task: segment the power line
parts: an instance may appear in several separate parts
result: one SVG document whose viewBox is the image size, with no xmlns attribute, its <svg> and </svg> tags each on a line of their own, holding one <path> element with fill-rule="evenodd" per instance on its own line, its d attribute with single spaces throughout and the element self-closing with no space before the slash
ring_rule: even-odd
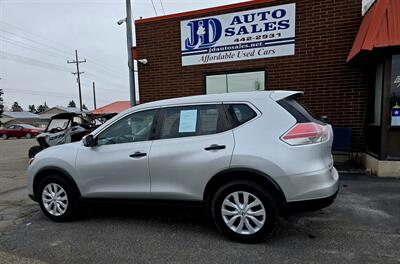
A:
<svg viewBox="0 0 400 264">
<path fill-rule="evenodd" d="M 58 47 L 62 47 L 67 50 L 75 50 L 71 47 L 64 44 L 66 43 L 58 41 L 57 41 L 51 38 L 44 37 L 44 36 L 33 33 L 26 30 L 22 28 L 9 23 L 4 21 L 0 20 L 0 23 L 16 29 L 24 33 L 25 34 L 21 36 L 23 36 L 27 34 L 33 37 L 45 40 L 46 45 L 49 45 L 46 43 L 51 42 L 58 46 L 57 47 L 56 49 L 58 49 Z M 94 60 L 92 60 L 92 58 L 85 56 L 92 61 L 97 61 L 97 64 L 100 64 L 106 67 L 108 67 L 105 65 L 108 65 L 108 61 L 106 62 L 102 62 L 98 59 Z M 65 50 L 59 50 L 64 54 L 67 56 L 69 56 L 69 52 L 63 51 Z M 54 48 L 54 46 L 49 46 L 51 45 L 48 46 Z"/>
<path fill-rule="evenodd" d="M 14 36 L 25 39 L 31 42 L 35 43 L 39 45 L 45 46 L 45 47 L 53 49 L 53 50 L 58 52 L 63 55 L 65 56 L 69 53 L 64 52 L 64 51 L 49 45 L 45 44 L 42 43 L 31 38 L 26 37 L 22 35 L 17 34 L 10 31 L 6 30 L 0 28 L 0 32 L 1 31 Z"/>
<path fill-rule="evenodd" d="M 122 84 L 111 81 L 110 80 L 105 78 L 101 75 L 95 74 L 87 71 L 86 74 L 89 76 L 87 77 L 91 77 L 95 79 L 99 79 L 102 80 L 107 83 L 113 86 L 119 87 L 125 90 L 127 90 L 127 86 L 126 86 Z"/>
<path fill-rule="evenodd" d="M 51 51 L 47 50 L 34 46 L 29 45 L 17 40 L 9 38 L 5 36 L 0 36 L 0 40 L 9 43 L 29 50 L 33 50 L 36 52 L 52 57 L 57 58 L 61 58 L 65 61 L 66 56 L 62 56 Z M 93 64 L 91 65 L 94 66 L 101 71 L 106 72 L 110 75 L 110 73 L 112 73 L 111 75 L 117 77 L 116 74 L 119 74 L 118 78 L 124 77 L 122 73 L 111 69 L 104 66 L 94 61 L 89 61 Z"/>
<path fill-rule="evenodd" d="M 8 93 L 21 94 L 22 91 L 25 94 L 33 95 L 38 96 L 48 96 L 61 98 L 76 99 L 76 96 L 74 96 L 70 94 L 60 93 L 55 92 L 41 91 L 28 89 L 24 89 L 6 88 L 2 88 Z M 103 102 L 107 102 L 107 100 L 101 99 L 96 99 Z"/>
<path fill-rule="evenodd" d="M 155 6 L 153 0 L 150 0 L 154 11 L 156 16 L 158 16 Z"/>
<path fill-rule="evenodd" d="M 65 57 L 69 56 L 69 52 L 67 52 L 64 50 L 59 49 L 60 46 L 65 48 L 66 49 L 73 49 L 70 47 L 68 47 L 62 43 L 49 38 L 48 38 L 32 33 L 21 28 L 6 22 L 0 20 L 0 23 L 9 26 L 18 30 L 25 33 L 23 33 L 18 34 L 7 30 L 5 30 L 0 28 L 0 31 L 2 31 L 13 36 L 27 40 L 36 44 L 37 45 L 41 45 L 46 47 L 52 49 L 60 54 L 62 54 L 61 58 L 65 59 Z M 97 59 L 95 60 L 91 58 L 88 58 L 91 63 L 95 64 L 98 69 L 102 68 L 104 72 L 105 71 L 112 72 L 118 75 L 122 76 L 124 75 L 120 72 L 115 70 L 116 69 L 111 68 L 104 63 L 101 62 Z M 47 40 L 45 44 L 43 44 L 44 42 L 40 42 L 36 40 L 31 38 L 32 36 L 36 38 Z M 52 42 L 58 45 L 56 47 L 47 44 L 48 42 Z M 27 37 L 26 34 L 31 35 Z M 12 40 L 15 41 L 19 41 L 17 40 Z"/>
<path fill-rule="evenodd" d="M 103 90 L 111 92 L 118 93 L 120 94 L 122 92 L 128 92 L 128 90 L 126 89 L 120 90 L 112 89 L 101 87 L 100 88 L 96 87 L 98 88 L 96 89 Z M 92 85 L 86 82 L 80 82 L 85 86 L 89 87 Z"/>
<path fill-rule="evenodd" d="M 3 25 L 16 29 L 17 32 L 8 30 L 0 27 L 1 32 L 2 32 L 0 40 L 10 44 L 54 58 L 61 58 L 64 60 L 68 53 L 63 48 L 72 49 L 63 44 L 66 44 L 52 39 L 37 35 L 22 28 L 0 20 L 0 26 Z M 120 87 L 124 90 L 108 89 L 101 86 L 100 90 L 104 90 L 116 93 L 127 92 L 127 86 L 117 83 L 104 76 L 112 76 L 120 78 L 125 75 L 121 72 L 116 70 L 96 59 L 96 60 L 88 58 L 90 63 L 88 66 L 92 66 L 96 68 L 93 73 L 87 73 L 93 76 L 100 77 L 103 81 L 118 87 Z M 0 58 L 17 63 L 64 72 L 70 72 L 68 68 L 63 66 L 21 55 L 19 55 L 4 51 L 0 51 Z M 95 73 L 98 71 L 107 73 L 107 75 Z M 48 43 L 55 43 L 56 47 Z"/>
<path fill-rule="evenodd" d="M 1 52 L 0 53 L 0 58 L 1 58 L 18 63 L 24 64 L 36 67 L 39 67 L 51 70 L 55 70 L 63 72 L 70 72 L 70 69 L 66 67 L 55 64 L 37 60 L 32 58 L 3 51 Z M 87 72 L 88 75 L 102 80 L 105 82 L 115 86 L 123 88 L 121 90 L 102 88 L 99 89 L 104 90 L 121 93 L 122 92 L 127 91 L 127 87 L 109 80 L 100 75 L 94 74 Z"/>
<path fill-rule="evenodd" d="M 164 15 L 165 15 L 165 12 L 162 0 L 159 0 L 160 2 L 161 7 Z"/>
<path fill-rule="evenodd" d="M 70 70 L 66 67 L 51 63 L 38 60 L 28 57 L 11 53 L 5 51 L 1 51 L 0 54 L 0 58 L 6 59 L 7 60 L 29 65 L 48 69 L 61 71 L 66 72 L 70 72 Z"/>
<path fill-rule="evenodd" d="M 99 69 L 104 71 L 105 72 L 113 72 L 115 74 L 121 75 L 119 76 L 122 77 L 125 75 L 123 73 L 110 68 L 108 68 L 90 59 L 88 59 L 89 64 L 90 63 L 93 63 L 93 66 L 97 67 Z"/>
<path fill-rule="evenodd" d="M 73 49 L 70 47 L 68 47 L 64 45 L 64 43 L 57 41 L 56 41 L 53 39 L 38 35 L 28 31 L 23 28 L 16 26 L 7 22 L 3 21 L 0 20 L 0 23 L 16 29 L 18 30 L 34 37 L 40 38 L 45 40 L 48 42 L 52 42 L 58 46 L 62 46 L 66 49 Z"/>
<path fill-rule="evenodd" d="M 40 48 L 24 44 L 13 39 L 8 38 L 4 36 L 0 36 L 0 41 L 1 41 L 17 46 L 27 49 L 31 51 L 33 50 L 34 51 L 41 54 L 52 57 L 57 58 L 61 58 L 65 59 L 65 57 L 59 55 Z"/>
<path fill-rule="evenodd" d="M 55 64 L 37 60 L 25 56 L 13 54 L 8 52 L 3 51 L 1 52 L 0 53 L 0 58 L 1 58 L 18 63 L 24 64 L 37 67 L 45 68 L 51 70 L 55 70 L 63 72 L 70 72 L 70 69 L 66 67 Z M 101 88 L 101 90 L 104 90 L 116 92 L 120 92 L 127 91 L 126 87 L 108 80 L 105 78 L 101 76 L 99 76 L 95 74 L 87 73 L 88 74 L 92 76 L 98 77 L 104 81 L 109 83 L 115 86 L 118 86 L 123 88 L 123 90 L 117 90 L 113 89 Z"/>
</svg>

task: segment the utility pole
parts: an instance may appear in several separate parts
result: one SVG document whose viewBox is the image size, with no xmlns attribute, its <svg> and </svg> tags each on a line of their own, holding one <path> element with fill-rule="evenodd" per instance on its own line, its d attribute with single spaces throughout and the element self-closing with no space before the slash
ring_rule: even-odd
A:
<svg viewBox="0 0 400 264">
<path fill-rule="evenodd" d="M 79 69 L 79 64 L 81 63 L 85 63 L 86 61 L 86 59 L 81 61 L 79 61 L 78 57 L 78 53 L 76 49 L 75 51 L 75 60 L 69 61 L 66 62 L 68 63 L 72 63 L 76 64 L 76 72 L 74 72 L 71 74 L 77 75 L 77 80 L 79 92 L 80 108 L 81 113 L 82 111 L 82 105 L 83 107 L 82 98 L 81 87 L 80 78 L 80 74 L 82 74 L 85 72 L 80 72 Z"/>
<path fill-rule="evenodd" d="M 95 111 L 97 109 L 96 102 L 96 96 L 95 87 L 95 83 L 93 80 L 93 93 L 94 107 Z"/>
<path fill-rule="evenodd" d="M 126 0 L 126 25 L 127 43 L 128 63 L 129 71 L 130 93 L 130 100 L 131 106 L 135 106 L 136 104 L 135 83 L 134 66 L 134 62 L 132 56 L 132 49 L 133 45 L 132 34 L 132 21 L 131 6 L 131 2 L 130 0 Z"/>
</svg>

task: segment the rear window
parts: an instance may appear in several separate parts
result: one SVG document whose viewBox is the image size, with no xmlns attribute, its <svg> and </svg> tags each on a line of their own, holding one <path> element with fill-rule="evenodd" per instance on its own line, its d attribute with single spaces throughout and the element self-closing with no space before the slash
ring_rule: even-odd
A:
<svg viewBox="0 0 400 264">
<path fill-rule="evenodd" d="M 288 111 L 291 115 L 295 117 L 298 123 L 314 122 L 324 124 L 321 120 L 317 119 L 312 113 L 312 112 L 302 105 L 296 98 L 292 97 L 288 97 L 280 100 L 278 102 L 282 107 Z"/>
<path fill-rule="evenodd" d="M 245 123 L 250 120 L 254 118 L 257 115 L 254 110 L 249 107 L 248 105 L 244 104 L 225 104 L 224 106 L 231 124 L 230 127 L 233 128 Z"/>
</svg>

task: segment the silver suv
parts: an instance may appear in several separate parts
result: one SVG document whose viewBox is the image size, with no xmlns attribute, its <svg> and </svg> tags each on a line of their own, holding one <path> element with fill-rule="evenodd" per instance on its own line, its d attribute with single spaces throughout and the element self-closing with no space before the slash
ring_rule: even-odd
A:
<svg viewBox="0 0 400 264">
<path fill-rule="evenodd" d="M 257 92 L 206 95 L 165 100 L 143 104 L 129 109 L 110 120 L 87 136 L 80 142 L 52 147 L 41 152 L 32 160 L 28 169 L 28 185 L 30 197 L 39 203 L 44 214 L 54 221 L 67 221 L 79 214 L 80 205 L 86 201 L 96 199 L 118 199 L 191 201 L 204 203 L 210 211 L 217 228 L 230 238 L 244 242 L 257 242 L 270 234 L 276 225 L 278 215 L 306 209 L 318 209 L 331 205 L 338 191 L 338 174 L 333 165 L 331 150 L 333 136 L 331 126 L 314 118 L 296 99 L 303 93 L 291 91 L 261 91 Z"/>
</svg>

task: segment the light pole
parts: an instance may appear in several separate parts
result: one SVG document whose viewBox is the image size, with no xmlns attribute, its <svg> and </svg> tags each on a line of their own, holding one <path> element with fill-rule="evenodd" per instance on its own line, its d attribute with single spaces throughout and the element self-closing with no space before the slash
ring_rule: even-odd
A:
<svg viewBox="0 0 400 264">
<path fill-rule="evenodd" d="M 126 18 L 118 21 L 117 24 L 120 25 L 124 22 L 126 23 L 127 46 L 128 60 L 129 75 L 130 91 L 130 100 L 131 106 L 135 106 L 136 104 L 135 83 L 134 66 L 134 62 L 132 56 L 132 48 L 133 44 L 132 35 L 132 23 L 131 6 L 131 2 L 130 0 L 126 0 Z"/>
</svg>

